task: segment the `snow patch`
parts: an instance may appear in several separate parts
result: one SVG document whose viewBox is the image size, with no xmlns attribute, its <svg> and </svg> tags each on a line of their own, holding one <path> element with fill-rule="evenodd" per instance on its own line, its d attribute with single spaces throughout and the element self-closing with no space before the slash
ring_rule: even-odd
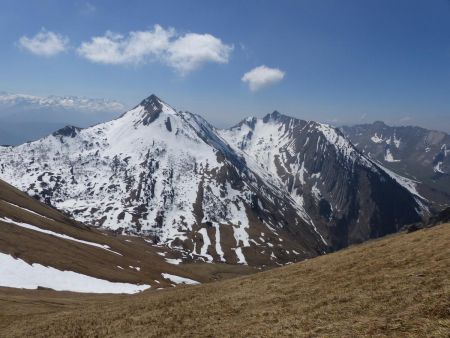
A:
<svg viewBox="0 0 450 338">
<path fill-rule="evenodd" d="M 177 265 L 181 264 L 182 263 L 182 259 L 175 259 L 169 258 L 165 258 L 165 261 L 170 264 Z"/>
<path fill-rule="evenodd" d="M 176 284 L 189 284 L 193 285 L 196 284 L 200 284 L 199 282 L 191 279 L 174 275 L 167 273 L 163 273 L 161 274 L 163 278 L 167 279 Z"/>
<path fill-rule="evenodd" d="M 381 137 L 377 135 L 379 134 L 375 133 L 371 138 L 372 142 L 373 142 L 378 144 L 384 142 L 383 137 L 382 139 L 382 134 Z"/>
<path fill-rule="evenodd" d="M 390 163 L 396 162 L 400 162 L 400 160 L 398 160 L 394 159 L 394 158 L 389 148 L 387 148 L 385 152 L 385 156 L 384 158 L 386 162 L 392 162 Z"/>
<path fill-rule="evenodd" d="M 200 255 L 206 257 L 209 262 L 211 262 L 213 261 L 213 257 L 209 254 L 208 253 L 208 248 L 211 244 L 211 242 L 207 232 L 207 230 L 206 228 L 202 228 L 197 232 L 200 233 L 202 235 L 203 241 L 203 245 L 201 249 Z"/>
<path fill-rule="evenodd" d="M 60 234 L 49 230 L 39 228 L 39 227 L 33 225 L 15 221 L 6 217 L 2 217 L 0 220 L 6 223 L 12 224 L 31 230 L 39 232 L 60 238 L 77 242 L 88 245 L 97 247 L 108 251 L 118 255 L 123 256 L 123 255 L 110 249 L 109 245 L 100 244 L 83 240 L 80 240 L 70 236 L 64 234 Z"/>
<path fill-rule="evenodd" d="M 136 293 L 150 288 L 150 285 L 138 285 L 127 283 L 112 282 L 70 271 L 62 271 L 54 268 L 41 265 L 37 263 L 29 264 L 20 259 L 16 259 L 9 255 L 0 252 L 0 285 L 6 287 L 29 289 L 35 289 L 39 287 L 50 288 L 59 291 L 66 291 L 90 293 Z"/>
</svg>

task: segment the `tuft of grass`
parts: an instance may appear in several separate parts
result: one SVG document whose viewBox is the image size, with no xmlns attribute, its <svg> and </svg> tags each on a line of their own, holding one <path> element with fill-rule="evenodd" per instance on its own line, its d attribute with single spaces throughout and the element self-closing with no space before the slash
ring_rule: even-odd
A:
<svg viewBox="0 0 450 338">
<path fill-rule="evenodd" d="M 450 226 L 446 224 L 408 234 L 397 234 L 303 262 L 255 274 L 197 286 L 179 287 L 173 289 L 128 296 L 101 296 L 61 294 L 50 291 L 30 291 L 6 290 L 0 293 L 0 336 L 15 337 L 31 336 L 44 337 L 92 337 L 107 336 L 130 337 L 205 337 L 232 336 L 305 337 L 317 336 L 334 337 L 375 336 L 416 337 L 449 337 L 450 329 Z"/>
</svg>

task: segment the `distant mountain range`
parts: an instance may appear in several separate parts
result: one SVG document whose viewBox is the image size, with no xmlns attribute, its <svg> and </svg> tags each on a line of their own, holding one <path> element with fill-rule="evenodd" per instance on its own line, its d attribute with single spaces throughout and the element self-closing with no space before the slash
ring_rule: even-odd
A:
<svg viewBox="0 0 450 338">
<path fill-rule="evenodd" d="M 125 106 L 121 103 L 113 100 L 98 99 L 70 96 L 62 97 L 56 96 L 42 97 L 29 95 L 0 92 L 0 144 L 18 144 L 43 137 L 56 130 L 69 124 L 76 124 L 82 127 L 86 127 L 101 122 L 109 120 L 117 116 L 126 110 Z"/>
<path fill-rule="evenodd" d="M 421 195 L 414 181 L 385 168 L 355 147 L 339 130 L 324 124 L 300 120 L 274 112 L 261 119 L 249 117 L 230 129 L 217 129 L 195 113 L 177 111 L 156 96 L 152 95 L 119 118 L 84 129 L 68 126 L 36 141 L 18 146 L 0 147 L 0 177 L 31 195 L 66 212 L 77 220 L 123 233 L 150 236 L 154 243 L 165 244 L 188 255 L 190 259 L 264 266 L 294 262 L 397 231 L 407 224 L 417 222 L 428 215 L 431 202 Z M 444 165 L 437 168 L 446 170 Z"/>
<path fill-rule="evenodd" d="M 372 124 L 364 124 L 341 128 L 342 131 L 361 152 L 384 167 L 398 174 L 411 179 L 415 181 L 418 191 L 429 200 L 443 206 L 448 205 L 450 200 L 450 136 L 445 132 L 429 130 L 418 127 L 407 126 L 395 127 L 389 126 L 379 121 Z"/>
</svg>

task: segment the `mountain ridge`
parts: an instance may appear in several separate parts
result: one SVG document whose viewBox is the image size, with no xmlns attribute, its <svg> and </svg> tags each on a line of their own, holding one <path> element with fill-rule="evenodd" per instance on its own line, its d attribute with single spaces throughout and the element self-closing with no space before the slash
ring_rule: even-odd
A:
<svg viewBox="0 0 450 338">
<path fill-rule="evenodd" d="M 217 129 L 200 116 L 189 112 L 178 112 L 155 95 L 151 95 L 135 107 L 116 119 L 84 129 L 68 128 L 37 141 L 14 147 L 0 147 L 0 176 L 42 200 L 64 210 L 79 220 L 121 232 L 152 235 L 155 241 L 183 250 L 191 257 L 208 261 L 219 261 L 255 265 L 280 264 L 300 260 L 399 230 L 402 225 L 419 221 L 426 210 L 426 203 L 356 149 L 341 132 L 327 125 L 292 118 L 275 111 L 261 119 L 247 118 L 228 130 Z M 393 197 L 389 202 L 384 201 L 383 196 L 388 190 Z M 27 163 L 27 170 L 20 166 Z"/>
<path fill-rule="evenodd" d="M 435 207 L 439 209 L 448 205 L 450 198 L 450 137 L 447 133 L 414 126 L 390 126 L 384 123 L 376 123 L 350 126 L 340 128 L 344 133 L 355 145 L 362 152 L 376 162 L 398 174 L 412 179 L 418 182 L 417 186 L 423 195 L 433 203 Z"/>
</svg>

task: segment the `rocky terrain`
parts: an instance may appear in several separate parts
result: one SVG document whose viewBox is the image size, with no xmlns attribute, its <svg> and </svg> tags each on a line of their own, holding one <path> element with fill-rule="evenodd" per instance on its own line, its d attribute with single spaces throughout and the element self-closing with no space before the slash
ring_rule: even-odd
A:
<svg viewBox="0 0 450 338">
<path fill-rule="evenodd" d="M 372 124 L 367 124 L 343 127 L 342 131 L 362 153 L 386 168 L 402 176 L 407 177 L 415 181 L 419 191 L 439 209 L 448 205 L 450 200 L 450 136 L 445 132 L 430 130 L 418 127 L 408 126 L 393 127 L 379 121 Z"/>
</svg>

